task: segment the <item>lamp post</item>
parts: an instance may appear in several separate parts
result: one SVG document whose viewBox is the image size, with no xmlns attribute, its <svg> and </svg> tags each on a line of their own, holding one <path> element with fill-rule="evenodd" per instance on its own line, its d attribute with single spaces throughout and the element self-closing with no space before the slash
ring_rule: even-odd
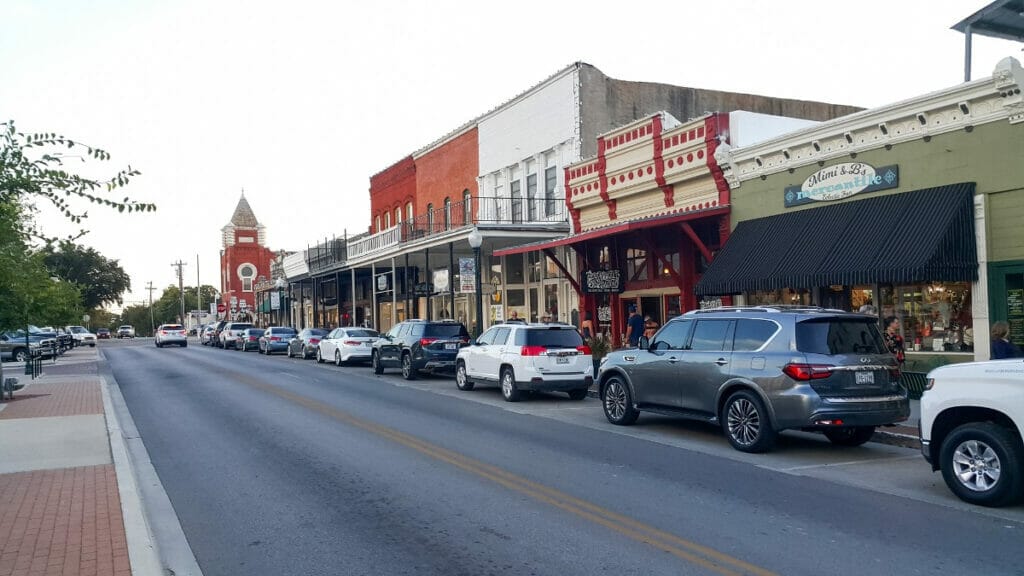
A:
<svg viewBox="0 0 1024 576">
<path fill-rule="evenodd" d="M 482 308 L 483 302 L 481 280 L 481 265 L 480 250 L 483 239 L 477 228 L 474 228 L 467 238 L 470 245 L 473 250 L 475 273 L 476 301 L 476 324 L 475 337 L 479 337 L 482 332 L 483 318 L 483 312 Z"/>
<path fill-rule="evenodd" d="M 283 278 L 279 277 L 275 282 L 275 286 L 278 291 L 278 324 L 283 326 L 284 324 L 283 316 L 284 306 L 283 289 L 285 286 L 285 282 Z"/>
</svg>

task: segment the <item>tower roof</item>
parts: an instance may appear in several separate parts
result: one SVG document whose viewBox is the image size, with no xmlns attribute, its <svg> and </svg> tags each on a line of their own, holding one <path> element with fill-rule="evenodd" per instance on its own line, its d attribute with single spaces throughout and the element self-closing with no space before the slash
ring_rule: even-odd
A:
<svg viewBox="0 0 1024 576">
<path fill-rule="evenodd" d="M 237 227 L 241 227 L 254 228 L 260 226 L 249 204 L 245 198 L 243 192 L 238 204 L 230 221 L 231 224 Z"/>
</svg>

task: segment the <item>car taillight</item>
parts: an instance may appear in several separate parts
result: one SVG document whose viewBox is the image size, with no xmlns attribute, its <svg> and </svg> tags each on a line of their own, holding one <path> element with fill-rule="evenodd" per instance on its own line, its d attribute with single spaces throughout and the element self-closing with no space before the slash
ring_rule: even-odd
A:
<svg viewBox="0 0 1024 576">
<path fill-rule="evenodd" d="M 321 340 L 318 338 L 310 338 L 309 343 L 312 344 L 316 344 Z"/>
<path fill-rule="evenodd" d="M 544 355 L 547 351 L 546 347 L 542 346 L 523 346 L 520 351 L 520 355 L 525 357 L 532 356 L 539 356 Z"/>
<path fill-rule="evenodd" d="M 468 344 L 470 341 L 468 337 L 462 337 L 458 340 L 463 344 Z"/>
<path fill-rule="evenodd" d="M 593 353 L 592 352 L 591 348 L 587 345 L 581 345 L 576 348 L 578 352 L 583 355 L 590 355 Z"/>
<path fill-rule="evenodd" d="M 361 344 L 359 341 L 350 340 L 347 340 L 343 341 L 343 344 L 349 346 L 357 346 Z"/>
<path fill-rule="evenodd" d="M 829 378 L 832 374 L 832 366 L 828 365 L 798 364 L 792 363 L 784 366 L 783 371 L 785 374 L 798 381 L 808 381 L 806 380 Z"/>
<path fill-rule="evenodd" d="M 269 340 L 275 342 L 280 341 L 280 338 L 275 336 L 272 336 Z"/>
<path fill-rule="evenodd" d="M 425 347 L 434 342 L 438 340 L 437 338 L 420 338 L 419 342 L 421 346 Z"/>
<path fill-rule="evenodd" d="M 158 332 L 162 335 L 166 335 L 166 331 L 165 331 L 162 330 Z"/>
<path fill-rule="evenodd" d="M 257 341 L 258 339 L 258 338 L 254 336 L 250 336 L 249 339 L 250 342 Z"/>
</svg>

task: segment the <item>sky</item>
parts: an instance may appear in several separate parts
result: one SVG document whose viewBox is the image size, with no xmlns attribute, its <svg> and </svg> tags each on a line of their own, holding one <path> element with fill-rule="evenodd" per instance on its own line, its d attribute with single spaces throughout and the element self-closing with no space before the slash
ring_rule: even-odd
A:
<svg viewBox="0 0 1024 576">
<path fill-rule="evenodd" d="M 21 132 L 55 132 L 109 151 L 113 159 L 82 168 L 96 175 L 111 175 L 129 164 L 143 174 L 112 198 L 157 203 L 156 212 L 128 215 L 88 206 L 87 234 L 80 242 L 117 261 L 131 277 L 132 291 L 125 295 L 125 305 L 146 302 L 149 281 L 160 290 L 177 282 L 173 261 L 184 260 L 185 285 L 201 282 L 220 288 L 218 265 L 221 237 L 243 190 L 273 249 L 299 250 L 326 237 L 366 231 L 369 224 L 369 177 L 578 60 L 590 63 L 612 78 L 875 107 L 958 84 L 964 79 L 964 36 L 949 27 L 988 4 L 988 0 L 921 0 L 837 2 L 830 0 L 759 0 L 588 2 L 375 1 L 95 0 L 2 0 L 0 10 L 0 121 L 13 119 Z M 1023 60 L 1020 43 L 974 36 L 973 78 L 989 77 L 998 60 L 1008 56 Z M 36 218 L 45 233 L 62 236 L 78 230 L 51 211 Z"/>
</svg>

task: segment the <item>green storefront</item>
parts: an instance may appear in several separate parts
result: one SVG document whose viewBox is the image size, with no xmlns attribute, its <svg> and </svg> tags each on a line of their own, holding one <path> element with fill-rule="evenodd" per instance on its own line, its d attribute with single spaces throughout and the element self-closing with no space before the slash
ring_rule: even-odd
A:
<svg viewBox="0 0 1024 576">
<path fill-rule="evenodd" d="M 992 77 L 831 121 L 751 147 L 733 150 L 719 158 L 731 186 L 731 237 L 696 286 L 698 298 L 735 294 L 737 302 L 748 304 L 811 304 L 854 311 L 873 311 L 882 318 L 897 317 L 908 349 L 907 370 L 920 372 L 945 363 L 989 358 L 989 326 L 999 320 L 1010 322 L 1012 341 L 1024 346 L 1024 168 L 1024 105 L 1020 89 L 1024 76 L 1016 60 L 1005 59 Z"/>
</svg>

